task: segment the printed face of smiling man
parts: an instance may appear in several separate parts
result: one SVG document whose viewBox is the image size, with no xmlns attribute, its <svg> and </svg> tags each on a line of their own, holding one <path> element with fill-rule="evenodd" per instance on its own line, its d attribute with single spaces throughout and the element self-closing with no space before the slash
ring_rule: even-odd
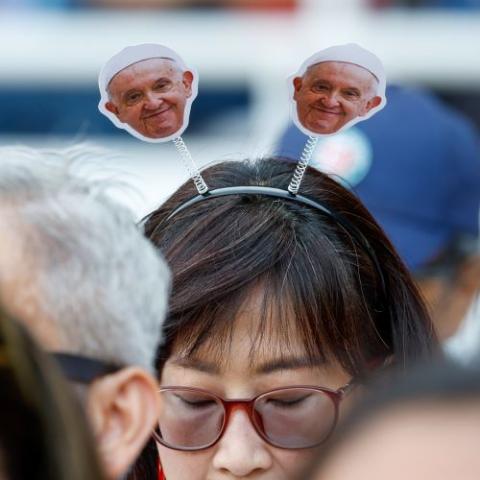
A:
<svg viewBox="0 0 480 480">
<path fill-rule="evenodd" d="M 113 77 L 108 86 L 109 100 L 105 105 L 106 109 L 116 115 L 120 121 L 127 124 L 143 136 L 156 139 L 168 137 L 180 130 L 184 123 L 185 107 L 188 99 L 192 94 L 193 73 L 189 71 L 182 72 L 178 66 L 173 60 L 160 58 L 152 58 L 137 62 L 122 70 Z"/>
<path fill-rule="evenodd" d="M 303 77 L 295 77 L 293 81 L 294 87 L 294 98 L 296 102 L 298 119 L 305 129 L 317 134 L 331 134 L 336 132 L 347 123 L 359 116 L 364 116 L 372 109 L 381 104 L 381 97 L 375 95 L 378 83 L 375 76 L 367 70 L 358 65 L 350 63 L 333 61 L 327 61 L 313 65 L 307 69 Z"/>
</svg>

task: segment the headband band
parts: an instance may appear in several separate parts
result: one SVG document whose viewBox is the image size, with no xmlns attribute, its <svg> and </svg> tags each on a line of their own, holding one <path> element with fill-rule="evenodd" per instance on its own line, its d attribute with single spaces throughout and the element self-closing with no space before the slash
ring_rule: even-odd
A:
<svg viewBox="0 0 480 480">
<path fill-rule="evenodd" d="M 306 205 L 320 211 L 339 224 L 353 237 L 372 262 L 380 280 L 383 293 L 385 298 L 387 298 L 387 289 L 385 279 L 379 262 L 373 249 L 363 234 L 350 222 L 338 213 L 332 210 L 323 204 L 317 201 L 299 194 L 293 194 L 285 190 L 273 187 L 257 186 L 233 186 L 214 189 L 203 194 L 194 196 L 175 209 L 165 220 L 168 221 L 179 213 L 196 204 L 216 198 L 233 195 L 258 195 L 277 198 Z M 148 220 L 148 215 L 142 222 Z"/>
</svg>

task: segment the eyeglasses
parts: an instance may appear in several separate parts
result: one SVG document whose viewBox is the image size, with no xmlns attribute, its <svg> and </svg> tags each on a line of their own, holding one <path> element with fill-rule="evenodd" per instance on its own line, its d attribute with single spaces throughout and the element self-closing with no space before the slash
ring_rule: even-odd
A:
<svg viewBox="0 0 480 480">
<path fill-rule="evenodd" d="M 209 448 L 219 441 L 223 434 L 233 412 L 237 410 L 245 411 L 259 436 L 269 444 L 275 447 L 287 449 L 301 449 L 315 447 L 326 441 L 333 431 L 337 423 L 340 403 L 345 396 L 354 386 L 354 381 L 336 390 L 312 386 L 292 386 L 270 390 L 251 399 L 231 399 L 227 400 L 207 391 L 197 388 L 169 386 L 160 389 L 163 408 L 154 437 L 161 444 L 172 449 L 186 451 L 195 451 Z"/>
</svg>

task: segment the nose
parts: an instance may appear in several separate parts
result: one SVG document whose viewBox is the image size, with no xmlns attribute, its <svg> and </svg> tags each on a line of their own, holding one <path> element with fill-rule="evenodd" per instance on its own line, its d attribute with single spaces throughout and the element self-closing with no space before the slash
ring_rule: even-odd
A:
<svg viewBox="0 0 480 480">
<path fill-rule="evenodd" d="M 245 411 L 240 410 L 232 411 L 228 424 L 224 433 L 218 444 L 213 460 L 213 467 L 217 470 L 231 475 L 235 478 L 247 478 L 251 475 L 256 475 L 269 470 L 272 465 L 273 460 L 267 444 L 259 437 Z"/>
<path fill-rule="evenodd" d="M 323 104 L 326 108 L 334 108 L 340 105 L 339 99 L 338 95 L 334 92 L 328 92 L 323 95 L 321 100 Z"/>
<path fill-rule="evenodd" d="M 163 97 L 157 93 L 153 92 L 147 92 L 145 96 L 143 107 L 147 110 L 155 110 L 159 108 L 162 104 L 163 102 Z"/>
</svg>

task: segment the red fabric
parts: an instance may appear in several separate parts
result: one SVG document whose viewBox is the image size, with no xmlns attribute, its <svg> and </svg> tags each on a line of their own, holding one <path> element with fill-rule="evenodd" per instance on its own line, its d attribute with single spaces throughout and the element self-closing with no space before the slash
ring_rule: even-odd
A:
<svg viewBox="0 0 480 480">
<path fill-rule="evenodd" d="M 158 480 L 166 480 L 164 473 L 159 461 L 158 462 Z"/>
<path fill-rule="evenodd" d="M 298 0 L 231 0 L 228 2 L 224 2 L 225 7 L 235 8 L 247 10 L 262 10 L 293 11 L 298 8 Z"/>
</svg>

